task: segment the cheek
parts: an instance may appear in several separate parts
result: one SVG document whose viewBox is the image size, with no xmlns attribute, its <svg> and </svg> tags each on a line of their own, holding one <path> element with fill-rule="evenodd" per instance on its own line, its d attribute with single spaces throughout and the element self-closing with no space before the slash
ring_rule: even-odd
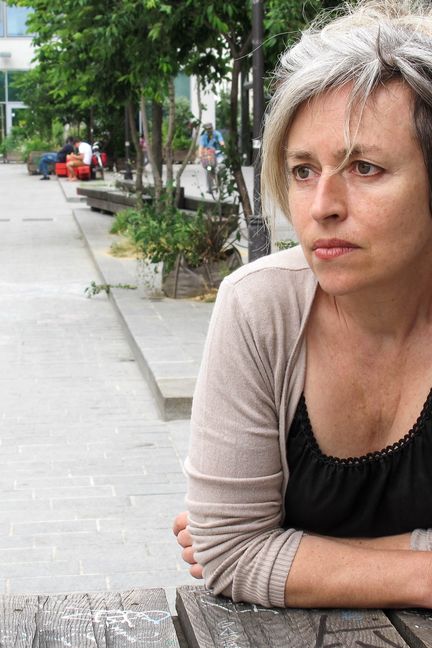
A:
<svg viewBox="0 0 432 648">
<path fill-rule="evenodd" d="M 297 192 L 290 192 L 288 195 L 288 205 L 290 217 L 292 223 L 296 229 L 299 228 L 304 227 L 308 219 L 310 211 L 310 204 L 304 195 L 301 195 Z"/>
</svg>

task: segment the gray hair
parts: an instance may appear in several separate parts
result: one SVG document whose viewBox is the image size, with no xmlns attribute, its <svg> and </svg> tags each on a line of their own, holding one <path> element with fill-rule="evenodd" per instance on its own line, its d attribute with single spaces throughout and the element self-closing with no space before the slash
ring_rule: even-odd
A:
<svg viewBox="0 0 432 648">
<path fill-rule="evenodd" d="M 264 131 L 262 155 L 262 183 L 265 198 L 272 199 L 288 216 L 288 179 L 286 153 L 286 143 L 289 130 L 297 110 L 303 103 L 328 90 L 352 84 L 347 110 L 346 134 L 348 138 L 351 112 L 354 105 L 362 108 L 377 86 L 398 79 L 404 81 L 413 92 L 413 122 L 415 134 L 421 147 L 429 178 L 429 186 L 432 187 L 432 9 L 420 0 L 367 0 L 359 2 L 356 6 L 346 5 L 344 14 L 325 24 L 326 17 L 321 17 L 303 33 L 299 42 L 283 54 L 275 74 L 275 93 L 270 103 Z"/>
</svg>

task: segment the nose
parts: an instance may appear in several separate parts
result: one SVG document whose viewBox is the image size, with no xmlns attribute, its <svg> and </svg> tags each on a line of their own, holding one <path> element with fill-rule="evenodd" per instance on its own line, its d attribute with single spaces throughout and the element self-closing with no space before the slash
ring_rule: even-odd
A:
<svg viewBox="0 0 432 648">
<path fill-rule="evenodd" d="M 317 182 L 311 206 L 311 215 L 316 221 L 337 220 L 344 220 L 347 215 L 347 209 L 346 190 L 344 178 L 338 173 L 332 172 L 329 173 L 323 172 Z"/>
</svg>

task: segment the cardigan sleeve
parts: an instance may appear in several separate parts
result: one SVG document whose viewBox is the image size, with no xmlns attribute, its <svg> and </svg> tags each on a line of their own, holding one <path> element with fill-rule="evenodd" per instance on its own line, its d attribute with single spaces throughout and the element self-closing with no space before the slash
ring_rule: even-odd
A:
<svg viewBox="0 0 432 648">
<path fill-rule="evenodd" d="M 432 551 L 432 529 L 417 529 L 412 532 L 411 537 L 411 541 L 410 546 L 412 550 L 423 551 Z"/>
<path fill-rule="evenodd" d="M 285 583 L 302 535 L 301 531 L 281 529 L 282 491 L 283 476 L 280 447 L 278 413 L 275 401 L 272 359 L 275 355 L 274 333 L 278 323 L 265 312 L 260 312 L 253 324 L 246 315 L 237 295 L 235 284 L 225 281 L 221 286 L 213 313 L 193 402 L 189 453 L 185 465 L 188 482 L 187 503 L 190 521 L 189 526 L 198 562 L 203 565 L 205 582 L 215 593 L 229 596 L 234 600 L 283 607 Z"/>
</svg>

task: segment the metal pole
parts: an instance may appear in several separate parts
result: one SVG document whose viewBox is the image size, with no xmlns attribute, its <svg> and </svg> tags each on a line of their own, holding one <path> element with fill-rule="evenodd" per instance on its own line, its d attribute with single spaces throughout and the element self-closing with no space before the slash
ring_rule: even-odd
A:
<svg viewBox="0 0 432 648">
<path fill-rule="evenodd" d="M 254 182 L 253 195 L 254 215 L 248 225 L 249 239 L 249 262 L 270 253 L 270 240 L 269 231 L 265 222 L 262 217 L 261 206 L 261 195 L 260 184 L 261 178 L 260 149 L 264 110 L 264 88 L 263 84 L 264 70 L 263 41 L 263 23 L 264 13 L 263 0 L 252 0 L 252 38 L 253 56 L 252 60 L 253 76 L 253 148 Z"/>
<path fill-rule="evenodd" d="M 133 176 L 131 168 L 130 157 L 130 152 L 129 129 L 128 107 L 125 105 L 125 154 L 126 158 L 124 176 L 124 180 L 132 180 Z"/>
</svg>

